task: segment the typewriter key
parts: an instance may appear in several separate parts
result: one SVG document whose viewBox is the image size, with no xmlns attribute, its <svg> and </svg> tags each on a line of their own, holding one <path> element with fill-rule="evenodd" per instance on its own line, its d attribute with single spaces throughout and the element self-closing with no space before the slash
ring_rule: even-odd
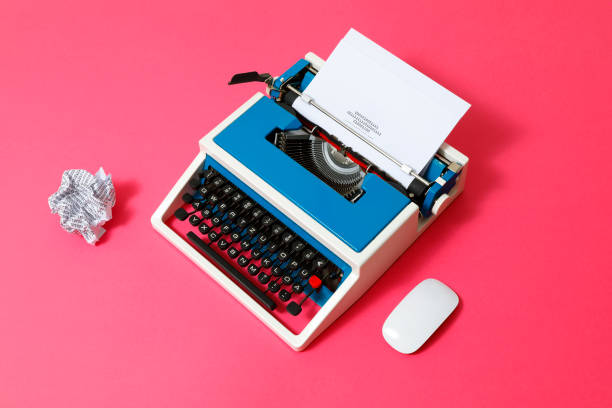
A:
<svg viewBox="0 0 612 408">
<path fill-rule="evenodd" d="M 267 284 L 270 280 L 270 275 L 264 274 L 266 273 L 262 273 L 258 275 L 258 279 L 260 283 L 265 284 Z"/>
<path fill-rule="evenodd" d="M 245 267 L 249 263 L 249 259 L 246 256 L 242 255 L 238 258 L 237 262 L 241 267 Z"/>
<path fill-rule="evenodd" d="M 220 239 L 217 244 L 218 246 L 221 250 L 225 250 L 229 247 L 230 243 L 224 239 Z"/>
<path fill-rule="evenodd" d="M 260 268 L 257 266 L 253 264 L 250 264 L 247 269 L 248 273 L 253 276 L 257 275 L 259 272 Z"/>
<path fill-rule="evenodd" d="M 279 293 L 279 297 L 282 301 L 287 302 L 291 297 L 291 293 L 285 290 L 285 289 L 281 289 Z"/>
</svg>

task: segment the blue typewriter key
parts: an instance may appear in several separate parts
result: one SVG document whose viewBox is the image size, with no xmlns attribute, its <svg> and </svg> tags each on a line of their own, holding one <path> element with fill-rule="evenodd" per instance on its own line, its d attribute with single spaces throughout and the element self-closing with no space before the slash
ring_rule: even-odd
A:
<svg viewBox="0 0 612 408">
<path fill-rule="evenodd" d="M 298 294 L 303 292 L 305 286 L 299 283 L 295 283 L 292 285 L 293 293 L 294 293 Z"/>
<path fill-rule="evenodd" d="M 239 254 L 239 250 L 234 247 L 232 247 L 227 250 L 227 252 L 229 257 L 233 259 L 236 258 Z"/>
<path fill-rule="evenodd" d="M 240 241 L 241 237 L 241 235 L 239 233 L 235 232 L 230 235 L 231 241 L 235 243 L 236 242 Z"/>
<path fill-rule="evenodd" d="M 217 244 L 218 246 L 221 250 L 225 250 L 229 247 L 230 243 L 226 240 L 222 238 L 222 239 L 219 240 Z"/>
<path fill-rule="evenodd" d="M 189 217 L 189 223 L 194 226 L 198 226 L 201 223 L 202 219 L 201 219 L 196 215 L 194 214 Z"/>
<path fill-rule="evenodd" d="M 209 219 L 211 218 L 213 213 L 211 209 L 209 208 L 207 208 L 201 211 L 202 218 L 203 217 L 205 219 Z"/>
<path fill-rule="evenodd" d="M 258 280 L 263 284 L 267 284 L 270 280 L 270 275 L 264 274 L 266 273 L 262 273 L 258 275 Z"/>
<path fill-rule="evenodd" d="M 289 270 L 294 271 L 298 269 L 299 265 L 298 261 L 292 260 L 289 264 L 288 266 Z"/>
<path fill-rule="evenodd" d="M 222 218 L 218 216 L 214 216 L 216 217 L 212 217 L 211 222 L 215 227 L 220 225 L 222 222 Z"/>
<path fill-rule="evenodd" d="M 284 289 L 282 289 L 279 293 L 279 297 L 282 301 L 287 302 L 291 297 L 291 293 L 287 291 Z"/>
<path fill-rule="evenodd" d="M 263 267 L 268 268 L 272 266 L 273 262 L 269 257 L 267 257 L 263 259 L 261 263 Z"/>
<path fill-rule="evenodd" d="M 213 231 L 211 231 L 210 233 L 209 231 L 208 238 L 209 238 L 211 242 L 215 242 L 220 236 L 217 232 Z"/>
<path fill-rule="evenodd" d="M 271 292 L 275 293 L 279 290 L 281 286 L 280 285 L 277 281 L 271 281 L 268 286 L 268 288 Z"/>
<path fill-rule="evenodd" d="M 249 239 L 246 239 L 241 242 L 241 246 L 242 250 L 246 251 L 250 249 L 251 247 L 251 243 Z"/>
<path fill-rule="evenodd" d="M 305 268 L 299 272 L 299 274 L 300 278 L 306 280 L 311 276 L 311 271 Z"/>
<path fill-rule="evenodd" d="M 253 264 L 250 264 L 247 269 L 248 273 L 253 276 L 257 275 L 259 272 L 259 267 Z"/>
<path fill-rule="evenodd" d="M 291 275 L 287 275 L 287 274 L 282 277 L 282 281 L 284 285 L 291 285 L 293 283 L 293 279 Z"/>
<path fill-rule="evenodd" d="M 242 255 L 238 258 L 237 263 L 242 267 L 244 267 L 249 264 L 249 260 L 246 256 Z"/>
<path fill-rule="evenodd" d="M 256 248 L 252 250 L 251 253 L 252 258 L 256 260 L 259 259 L 260 259 L 263 254 L 263 253 L 260 249 Z"/>
<path fill-rule="evenodd" d="M 204 235 L 210 232 L 211 228 L 206 223 L 202 223 L 198 228 L 200 232 Z"/>
</svg>

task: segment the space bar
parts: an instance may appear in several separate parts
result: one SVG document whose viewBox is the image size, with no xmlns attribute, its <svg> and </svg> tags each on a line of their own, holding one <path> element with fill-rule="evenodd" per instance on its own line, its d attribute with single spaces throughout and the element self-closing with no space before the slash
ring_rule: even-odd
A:
<svg viewBox="0 0 612 408">
<path fill-rule="evenodd" d="M 254 296 L 265 306 L 270 310 L 274 310 L 276 307 L 276 303 L 271 299 L 252 282 L 237 270 L 226 260 L 222 256 L 217 253 L 198 237 L 194 232 L 191 231 L 187 233 L 187 237 L 200 249 L 216 262 L 224 271 L 232 276 L 242 287 L 244 289 Z"/>
</svg>

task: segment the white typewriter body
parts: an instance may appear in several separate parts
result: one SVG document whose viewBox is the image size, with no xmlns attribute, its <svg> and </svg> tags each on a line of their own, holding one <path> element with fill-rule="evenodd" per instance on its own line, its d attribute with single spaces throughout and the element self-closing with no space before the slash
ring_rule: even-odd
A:
<svg viewBox="0 0 612 408">
<path fill-rule="evenodd" d="M 263 93 L 258 92 L 199 141 L 200 151 L 153 214 L 151 221 L 154 228 L 264 323 L 271 330 L 295 350 L 301 351 L 356 301 L 448 206 L 463 190 L 467 173 L 468 158 L 449 145 L 443 143 L 438 153 L 450 161 L 460 163 L 463 167 L 454 187 L 435 202 L 431 216 L 424 218 L 419 215 L 419 207 L 413 203 L 408 204 L 363 250 L 356 252 L 312 217 L 215 143 L 215 137 L 263 97 Z M 188 183 L 208 156 L 213 158 L 235 176 L 350 266 L 351 272 L 329 299 L 299 333 L 292 332 L 242 289 L 213 263 L 204 257 L 179 234 L 167 225 L 167 221 L 181 204 L 181 196 L 189 190 Z M 310 52 L 305 59 L 318 69 L 324 61 Z"/>
</svg>

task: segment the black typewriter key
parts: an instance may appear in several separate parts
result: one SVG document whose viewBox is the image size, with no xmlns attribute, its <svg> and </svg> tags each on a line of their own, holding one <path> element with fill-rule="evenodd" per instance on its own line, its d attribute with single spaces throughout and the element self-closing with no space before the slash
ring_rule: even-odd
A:
<svg viewBox="0 0 612 408">
<path fill-rule="evenodd" d="M 191 188 L 196 189 L 199 187 L 200 187 L 200 180 L 196 178 L 191 178 L 188 183 Z"/>
<path fill-rule="evenodd" d="M 210 193 L 211 190 L 210 189 L 208 186 L 201 186 L 198 191 L 203 196 L 201 197 L 206 197 L 208 193 Z"/>
<path fill-rule="evenodd" d="M 245 267 L 249 263 L 250 259 L 243 255 L 242 255 L 238 258 L 237 262 L 241 267 Z"/>
<path fill-rule="evenodd" d="M 233 185 L 229 184 L 225 186 L 221 190 L 224 196 L 232 194 L 235 190 L 235 188 Z"/>
<path fill-rule="evenodd" d="M 247 269 L 247 271 L 250 275 L 254 276 L 258 274 L 260 269 L 259 267 L 253 264 L 250 264 Z"/>
<path fill-rule="evenodd" d="M 297 240 L 298 241 L 294 241 L 291 246 L 291 250 L 294 252 L 299 252 L 303 250 L 305 246 L 304 242 Z"/>
<path fill-rule="evenodd" d="M 230 233 L 231 233 L 232 229 L 231 225 L 227 224 L 226 224 L 222 226 L 220 231 L 221 231 L 222 234 L 226 235 Z"/>
<path fill-rule="evenodd" d="M 327 263 L 327 259 L 321 257 L 316 259 L 314 265 L 316 269 L 322 269 Z"/>
<path fill-rule="evenodd" d="M 280 249 L 280 244 L 277 242 L 271 242 L 268 247 L 267 249 L 272 253 L 274 253 Z"/>
<path fill-rule="evenodd" d="M 240 229 L 244 229 L 248 224 L 248 222 L 244 217 L 240 217 L 236 222 L 236 224 Z"/>
<path fill-rule="evenodd" d="M 254 205 L 253 201 L 247 200 L 241 204 L 241 207 L 243 211 L 247 211 L 251 209 Z"/>
<path fill-rule="evenodd" d="M 237 213 L 235 210 L 231 210 L 227 212 L 227 215 L 228 219 L 232 220 L 235 219 L 238 214 Z"/>
<path fill-rule="evenodd" d="M 299 283 L 295 283 L 292 285 L 293 293 L 299 294 L 302 293 L 304 289 L 304 285 L 303 285 Z"/>
<path fill-rule="evenodd" d="M 221 213 L 221 214 L 225 214 L 225 213 L 228 209 L 229 205 L 227 203 L 223 202 L 224 203 L 220 203 L 217 208 L 217 211 Z"/>
<path fill-rule="evenodd" d="M 240 241 L 241 237 L 241 235 L 239 233 L 235 232 L 230 235 L 231 242 L 232 241 L 234 243 Z"/>
<path fill-rule="evenodd" d="M 196 210 L 199 210 L 203 208 L 205 204 L 201 201 L 195 201 L 192 203 L 192 207 Z"/>
<path fill-rule="evenodd" d="M 289 257 L 289 253 L 287 251 L 283 250 L 278 253 L 278 258 L 281 262 L 285 262 L 288 258 Z"/>
<path fill-rule="evenodd" d="M 251 243 L 249 239 L 246 239 L 242 241 L 240 245 L 241 245 L 242 250 L 246 251 L 250 249 L 251 247 Z"/>
<path fill-rule="evenodd" d="M 251 253 L 252 258 L 256 260 L 259 259 L 260 259 L 263 254 L 263 253 L 260 249 L 256 248 L 252 250 Z"/>
<path fill-rule="evenodd" d="M 288 268 L 289 270 L 294 271 L 298 269 L 299 267 L 299 262 L 295 261 L 297 260 L 293 260 L 289 263 Z"/>
<path fill-rule="evenodd" d="M 203 177 L 206 179 L 210 179 L 216 174 L 216 170 L 215 170 L 211 167 L 210 167 L 203 172 Z"/>
<path fill-rule="evenodd" d="M 208 199 L 209 203 L 213 205 L 213 206 L 217 204 L 220 200 L 220 198 L 215 194 L 211 194 L 209 198 Z"/>
<path fill-rule="evenodd" d="M 202 218 L 203 217 L 205 219 L 209 219 L 211 218 L 213 213 L 211 209 L 209 208 L 207 208 L 201 211 Z"/>
<path fill-rule="evenodd" d="M 271 271 L 273 276 L 278 277 L 282 276 L 284 274 L 284 270 L 279 266 L 277 265 L 273 267 L 272 267 Z"/>
<path fill-rule="evenodd" d="M 222 222 L 222 218 L 218 216 L 215 216 L 211 218 L 211 222 L 215 227 L 220 225 Z"/>
<path fill-rule="evenodd" d="M 262 259 L 261 263 L 263 267 L 268 268 L 272 266 L 273 262 L 269 257 L 267 257 Z"/>
<path fill-rule="evenodd" d="M 257 228 L 253 226 L 251 226 L 247 228 L 247 234 L 252 237 L 257 234 Z"/>
<path fill-rule="evenodd" d="M 315 253 L 314 251 L 310 249 L 306 249 L 302 254 L 302 258 L 306 261 L 309 261 L 313 259 L 315 255 Z"/>
<path fill-rule="evenodd" d="M 291 293 L 285 290 L 285 289 L 281 289 L 279 293 L 279 297 L 283 302 L 287 302 L 291 297 Z"/>
<path fill-rule="evenodd" d="M 222 239 L 219 240 L 217 244 L 218 246 L 221 250 L 225 250 L 229 247 L 230 243 L 226 240 L 222 238 Z"/>
<path fill-rule="evenodd" d="M 268 240 L 268 236 L 265 234 L 261 234 L 258 238 L 257 240 L 259 244 L 264 245 Z"/>
<path fill-rule="evenodd" d="M 281 237 L 283 243 L 287 244 L 293 240 L 294 238 L 294 234 L 290 232 L 286 232 L 282 235 L 282 239 Z"/>
<path fill-rule="evenodd" d="M 215 242 L 220 236 L 217 232 L 213 231 L 210 231 L 208 235 L 208 237 L 211 242 Z"/>
<path fill-rule="evenodd" d="M 198 216 L 194 214 L 189 217 L 189 223 L 194 226 L 198 226 L 201 223 L 202 219 L 198 217 Z"/>
<path fill-rule="evenodd" d="M 189 193 L 185 193 L 181 198 L 183 202 L 187 203 L 188 204 L 192 203 L 194 201 L 194 197 L 190 194 Z"/>
<path fill-rule="evenodd" d="M 213 179 L 212 183 L 215 188 L 218 188 L 224 184 L 225 182 L 224 178 L 220 176 L 218 176 Z"/>
<path fill-rule="evenodd" d="M 271 235 L 276 236 L 277 236 L 284 232 L 285 228 L 282 225 L 278 224 L 274 224 L 274 225 L 271 229 Z"/>
<path fill-rule="evenodd" d="M 310 270 L 303 268 L 299 273 L 299 277 L 304 280 L 307 280 L 311 275 L 311 274 Z"/>
<path fill-rule="evenodd" d="M 265 212 L 262 208 L 258 207 L 252 210 L 251 215 L 252 220 L 256 220 L 260 218 L 264 213 Z"/>
<path fill-rule="evenodd" d="M 237 191 L 232 195 L 231 200 L 234 204 L 240 202 L 244 197 L 244 196 L 241 192 Z"/>
<path fill-rule="evenodd" d="M 211 229 L 210 226 L 205 223 L 201 223 L 198 228 L 200 232 L 204 235 L 210 232 Z"/>
<path fill-rule="evenodd" d="M 271 276 L 264 273 L 262 273 L 258 275 L 258 280 L 263 284 L 267 284 L 270 280 Z"/>
<path fill-rule="evenodd" d="M 228 256 L 233 259 L 237 257 L 239 254 L 239 250 L 234 247 L 232 247 L 227 250 L 227 252 Z"/>
<path fill-rule="evenodd" d="M 272 281 L 268 284 L 268 288 L 271 292 L 276 293 L 281 287 L 281 285 L 276 281 Z"/>
<path fill-rule="evenodd" d="M 262 225 L 263 227 L 267 227 L 273 224 L 274 222 L 274 218 L 268 215 L 267 215 L 262 218 Z"/>
<path fill-rule="evenodd" d="M 291 275 L 290 275 L 287 274 L 282 277 L 282 283 L 285 285 L 291 285 L 293 283 L 293 279 Z"/>
</svg>

